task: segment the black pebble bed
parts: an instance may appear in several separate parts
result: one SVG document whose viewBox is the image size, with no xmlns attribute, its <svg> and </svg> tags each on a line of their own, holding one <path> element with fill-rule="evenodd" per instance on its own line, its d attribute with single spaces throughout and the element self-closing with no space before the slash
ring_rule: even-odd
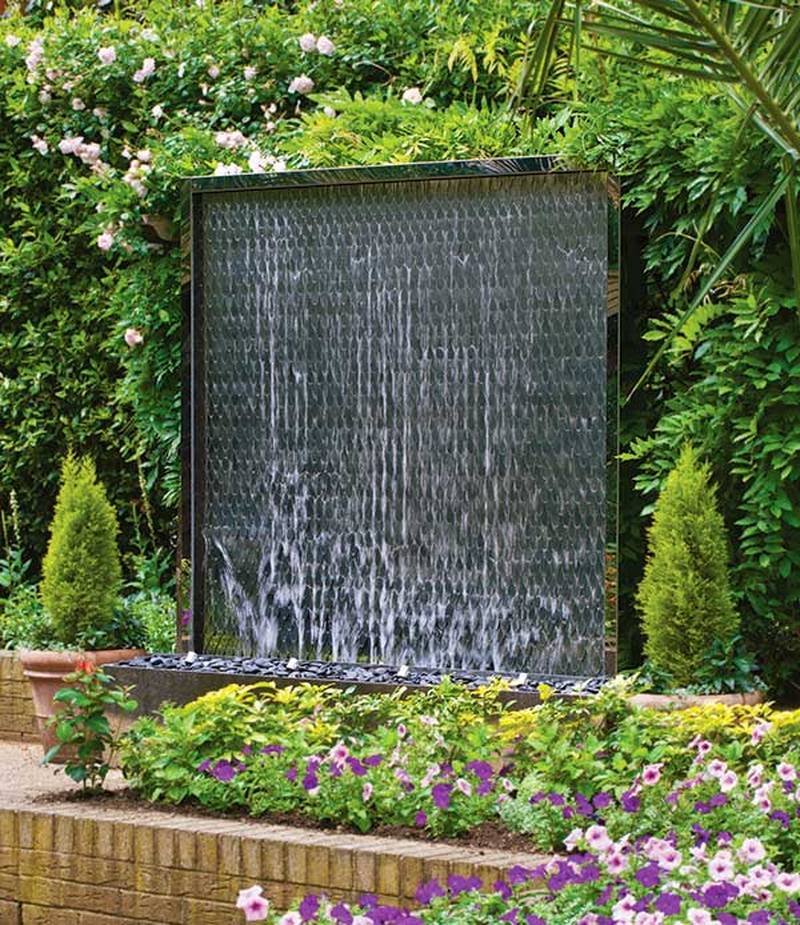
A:
<svg viewBox="0 0 800 925">
<path fill-rule="evenodd" d="M 435 686 L 446 676 L 470 688 L 476 688 L 497 676 L 511 681 L 514 690 L 536 694 L 539 684 L 545 683 L 561 694 L 597 693 L 607 679 L 603 677 L 581 677 L 554 675 L 531 675 L 521 684 L 517 675 L 511 674 L 458 670 L 409 668 L 403 675 L 397 666 L 369 665 L 315 661 L 298 661 L 290 667 L 288 659 L 272 658 L 226 657 L 208 654 L 188 658 L 182 654 L 156 654 L 134 658 L 118 664 L 126 667 L 200 673 L 212 673 L 241 676 L 243 683 L 248 680 L 278 678 L 302 682 L 319 681 L 337 683 L 402 685 L 410 688 Z"/>
</svg>

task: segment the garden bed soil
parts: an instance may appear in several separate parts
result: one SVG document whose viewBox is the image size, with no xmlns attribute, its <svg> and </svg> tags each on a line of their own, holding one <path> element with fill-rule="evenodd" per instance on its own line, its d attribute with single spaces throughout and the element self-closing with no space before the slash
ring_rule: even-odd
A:
<svg viewBox="0 0 800 925">
<path fill-rule="evenodd" d="M 174 816 L 230 819 L 246 822 L 260 822 L 273 825 L 329 832 L 346 833 L 355 837 L 366 836 L 424 841 L 428 843 L 474 849 L 483 849 L 519 853 L 537 854 L 541 853 L 529 836 L 509 830 L 497 822 L 485 822 L 461 837 L 433 837 L 423 829 L 412 827 L 380 825 L 364 833 L 352 827 L 321 823 L 299 812 L 268 814 L 256 817 L 247 815 L 235 810 L 215 812 L 193 803 L 184 803 L 179 806 L 148 802 L 129 789 L 94 792 L 70 789 L 49 792 L 34 798 L 33 803 L 41 804 L 72 802 L 127 810 L 139 808 Z"/>
</svg>

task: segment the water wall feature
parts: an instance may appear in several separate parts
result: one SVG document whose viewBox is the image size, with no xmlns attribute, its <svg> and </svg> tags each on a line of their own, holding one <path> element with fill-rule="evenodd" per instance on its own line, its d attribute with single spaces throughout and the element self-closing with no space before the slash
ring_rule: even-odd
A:
<svg viewBox="0 0 800 925">
<path fill-rule="evenodd" d="M 198 643 L 205 652 L 592 676 L 603 673 L 606 521 L 606 342 L 608 263 L 608 180 L 603 174 L 542 171 L 543 161 L 527 159 L 198 180 L 192 186 L 192 473 L 190 493 L 194 610 Z"/>
</svg>

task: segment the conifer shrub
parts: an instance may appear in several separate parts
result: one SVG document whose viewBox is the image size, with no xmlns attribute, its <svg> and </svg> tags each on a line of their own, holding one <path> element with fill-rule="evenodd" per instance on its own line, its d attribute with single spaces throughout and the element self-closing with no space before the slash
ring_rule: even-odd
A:
<svg viewBox="0 0 800 925">
<path fill-rule="evenodd" d="M 700 463 L 693 446 L 686 444 L 676 466 L 670 473 L 656 504 L 653 520 L 648 532 L 648 553 L 644 576 L 637 593 L 637 606 L 642 618 L 646 654 L 655 668 L 669 673 L 679 686 L 692 683 L 706 653 L 716 640 L 727 642 L 738 633 L 739 619 L 730 590 L 728 570 L 728 545 L 724 522 L 716 503 L 716 490 L 710 479 L 710 466 Z"/>
<path fill-rule="evenodd" d="M 70 453 L 63 463 L 60 487 L 50 531 L 49 545 L 43 564 L 43 575 L 40 591 L 43 603 L 52 618 L 57 636 L 64 645 L 91 645 L 90 640 L 105 637 L 113 624 L 121 585 L 121 567 L 117 543 L 118 525 L 116 514 L 108 500 L 104 486 L 98 481 L 93 461 L 87 457 L 79 459 Z"/>
</svg>

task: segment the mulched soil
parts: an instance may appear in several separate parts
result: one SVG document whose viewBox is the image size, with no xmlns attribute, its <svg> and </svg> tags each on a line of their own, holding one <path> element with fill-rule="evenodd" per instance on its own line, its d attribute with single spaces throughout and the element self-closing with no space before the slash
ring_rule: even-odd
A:
<svg viewBox="0 0 800 925">
<path fill-rule="evenodd" d="M 244 815 L 239 811 L 213 812 L 197 804 L 186 803 L 179 806 L 148 802 L 129 789 L 91 793 L 80 790 L 70 790 L 50 792 L 33 798 L 33 802 L 39 804 L 72 802 L 130 811 L 133 807 L 159 812 L 169 816 L 190 816 L 210 818 L 222 818 L 317 830 L 349 833 L 357 837 L 365 834 L 385 838 L 412 839 L 465 848 L 533 854 L 540 853 L 530 837 L 507 829 L 497 822 L 485 822 L 463 836 L 454 838 L 434 838 L 419 828 L 382 825 L 362 834 L 352 827 L 325 824 L 299 813 L 278 813 L 257 817 Z"/>
</svg>

